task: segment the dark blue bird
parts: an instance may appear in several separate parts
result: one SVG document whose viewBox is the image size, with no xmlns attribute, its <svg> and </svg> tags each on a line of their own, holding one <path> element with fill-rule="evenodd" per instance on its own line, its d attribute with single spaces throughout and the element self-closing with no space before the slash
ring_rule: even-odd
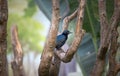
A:
<svg viewBox="0 0 120 76">
<path fill-rule="evenodd" d="M 68 36 L 71 32 L 67 30 L 64 30 L 62 34 L 58 35 L 56 39 L 56 47 L 54 48 L 59 49 L 65 44 L 65 43 L 68 37 Z"/>
</svg>

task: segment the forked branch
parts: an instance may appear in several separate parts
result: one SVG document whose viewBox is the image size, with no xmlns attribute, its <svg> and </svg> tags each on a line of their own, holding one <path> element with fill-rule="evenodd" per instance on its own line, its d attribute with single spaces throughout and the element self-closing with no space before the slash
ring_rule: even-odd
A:
<svg viewBox="0 0 120 76">
<path fill-rule="evenodd" d="M 74 17 L 76 13 L 78 14 L 76 26 L 76 30 L 74 39 L 70 47 L 65 54 L 65 52 L 58 51 L 55 51 L 56 55 L 60 58 L 61 61 L 66 62 L 66 63 L 71 61 L 73 57 L 76 52 L 81 41 L 83 36 L 84 36 L 85 31 L 82 29 L 83 22 L 84 12 L 86 0 L 81 0 L 81 2 L 80 2 L 78 11 L 78 13 L 76 9 L 75 13 L 73 13 L 72 17 Z M 69 22 L 69 21 L 68 20 L 68 22 Z M 66 29 L 66 26 L 65 27 Z"/>
<path fill-rule="evenodd" d="M 99 11 L 100 19 L 101 33 L 100 32 L 101 38 L 100 47 L 98 51 L 97 58 L 96 62 L 92 71 L 91 76 L 101 76 L 104 70 L 106 56 L 107 50 L 108 52 L 108 47 L 111 46 L 109 47 L 113 49 L 110 49 L 109 50 L 110 54 L 109 55 L 109 62 L 110 60 L 109 64 L 110 62 L 109 70 L 115 70 L 116 68 L 113 69 L 113 68 L 111 69 L 111 67 L 114 67 L 115 67 L 116 63 L 114 57 L 115 54 L 116 56 L 116 52 L 115 51 L 117 51 L 117 42 L 113 41 L 117 39 L 118 34 L 115 33 L 117 33 L 117 29 L 120 18 L 120 0 L 114 0 L 114 12 L 112 17 L 111 18 L 110 22 L 109 24 L 107 18 L 106 17 L 106 9 L 105 0 L 99 0 Z M 115 76 L 115 71 L 110 71 L 109 72 L 108 76 L 113 75 L 111 76 Z M 114 50 L 114 55 L 112 54 L 113 52 L 112 50 Z M 117 64 L 117 68 L 118 67 L 119 64 Z M 113 37 L 114 39 L 114 40 L 112 39 Z M 112 72 L 112 74 L 109 73 Z M 108 23 L 109 25 L 108 27 Z M 113 47 L 114 45 L 114 49 Z M 110 52 L 112 51 L 112 53 Z M 111 62 L 112 61 L 114 62 Z"/>
<path fill-rule="evenodd" d="M 78 9 L 76 9 L 75 12 L 74 12 L 69 16 L 65 17 L 63 21 L 63 31 L 67 29 L 68 29 L 69 23 L 70 21 L 74 19 L 77 15 L 78 11 Z"/>
<path fill-rule="evenodd" d="M 55 53 L 53 59 L 53 60 L 51 65 L 49 73 L 50 73 L 49 76 L 58 76 L 61 62 L 60 58 L 58 56 L 57 57 Z M 64 18 L 63 23 L 63 31 L 67 29 L 68 29 L 69 23 L 70 21 L 74 19 L 77 15 L 78 9 L 76 11 L 71 14 L 71 15 Z M 61 52 L 59 51 L 63 52 L 62 48 L 61 50 L 58 51 Z"/>
<path fill-rule="evenodd" d="M 110 41 L 109 57 L 109 69 L 107 75 L 108 76 L 116 76 L 117 74 L 120 70 L 120 62 L 119 64 L 116 60 L 116 56 L 119 44 L 118 46 L 118 44 L 117 39 L 119 35 L 117 29 L 120 22 L 119 23 L 120 17 L 120 0 L 114 0 L 114 8 L 115 6 L 114 11 L 112 18 L 111 19 L 111 24 L 110 22 L 111 26 L 111 30 Z"/>
</svg>

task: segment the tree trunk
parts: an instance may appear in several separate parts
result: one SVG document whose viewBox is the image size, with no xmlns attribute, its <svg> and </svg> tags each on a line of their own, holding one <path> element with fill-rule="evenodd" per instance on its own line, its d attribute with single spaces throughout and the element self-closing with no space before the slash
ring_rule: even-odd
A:
<svg viewBox="0 0 120 76">
<path fill-rule="evenodd" d="M 7 58 L 6 54 L 7 52 L 6 53 L 7 46 L 7 42 L 6 38 L 7 34 L 7 25 L 8 13 L 7 0 L 0 0 L 0 76 L 8 76 L 8 71 Z"/>
<path fill-rule="evenodd" d="M 99 12 L 100 18 L 101 34 L 100 32 L 101 38 L 100 47 L 98 51 L 96 62 L 92 71 L 91 76 L 102 76 L 102 75 L 104 71 L 105 64 L 106 60 L 105 62 L 107 56 L 106 55 L 107 51 L 109 51 L 109 65 L 110 63 L 108 70 L 109 68 L 108 74 L 107 72 L 107 76 L 116 76 L 118 72 L 119 70 L 120 72 L 120 64 L 115 61 L 115 57 L 117 52 L 117 36 L 118 36 L 117 32 L 117 28 L 119 23 L 120 17 L 120 0 L 114 0 L 114 11 L 112 16 L 109 22 L 107 19 L 106 8 L 106 0 L 98 0 L 99 2 Z"/>
<path fill-rule="evenodd" d="M 13 75 L 16 76 L 25 76 L 25 74 L 23 64 L 23 53 L 21 45 L 18 38 L 17 26 L 12 26 L 11 31 L 11 40 L 13 48 L 14 55 L 14 59 L 11 63 L 11 64 L 13 71 Z"/>
<path fill-rule="evenodd" d="M 78 15 L 77 20 L 76 27 L 75 36 L 73 41 L 70 47 L 71 48 L 68 48 L 67 52 L 61 51 L 64 49 L 59 49 L 59 51 L 54 51 L 55 55 L 54 57 L 54 61 L 52 62 L 55 62 L 54 65 L 51 64 L 53 55 L 54 55 L 53 52 L 55 44 L 56 37 L 58 28 L 59 18 L 59 2 L 56 0 L 52 0 L 53 9 L 52 14 L 53 14 L 52 19 L 52 23 L 49 34 L 48 35 L 47 39 L 43 52 L 41 62 L 39 68 L 39 76 L 57 76 L 59 72 L 60 62 L 62 61 L 66 63 L 70 62 L 72 59 L 77 50 L 80 43 L 83 37 L 85 32 L 82 28 L 83 23 L 84 11 L 86 0 L 81 0 L 80 2 L 80 6 L 79 4 L 78 10 L 77 10 L 71 15 L 65 18 L 64 23 L 63 29 L 68 29 L 68 25 L 69 21 L 70 21 L 75 17 Z"/>
<path fill-rule="evenodd" d="M 60 18 L 59 13 L 59 0 L 52 0 L 52 19 L 51 26 L 49 31 L 48 36 L 46 40 L 46 41 L 42 55 L 41 60 L 38 71 L 39 75 L 40 76 L 49 76 L 49 71 L 51 64 L 52 58 L 54 54 L 54 51 L 53 53 L 55 46 L 55 42 L 58 31 L 58 27 Z"/>
</svg>

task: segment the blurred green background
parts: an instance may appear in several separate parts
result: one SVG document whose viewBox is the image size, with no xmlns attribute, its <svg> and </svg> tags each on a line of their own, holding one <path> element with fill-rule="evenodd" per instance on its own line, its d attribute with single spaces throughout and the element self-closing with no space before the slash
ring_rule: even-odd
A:
<svg viewBox="0 0 120 76">
<path fill-rule="evenodd" d="M 44 25 L 39 21 L 35 18 L 36 12 L 38 12 L 38 9 L 36 5 L 34 0 L 8 0 L 9 13 L 8 20 L 8 28 L 7 26 L 8 34 L 8 51 L 9 53 L 12 49 L 10 35 L 10 30 L 12 26 L 13 25 L 17 25 L 18 27 L 18 31 L 19 39 L 21 43 L 22 47 L 24 51 L 37 51 L 41 52 L 42 51 L 45 40 L 45 36 L 47 35 L 44 35 L 45 29 Z"/>
</svg>

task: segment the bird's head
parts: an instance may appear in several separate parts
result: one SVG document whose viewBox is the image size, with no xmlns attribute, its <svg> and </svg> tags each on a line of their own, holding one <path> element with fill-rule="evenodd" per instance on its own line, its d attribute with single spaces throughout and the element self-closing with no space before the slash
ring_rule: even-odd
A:
<svg viewBox="0 0 120 76">
<path fill-rule="evenodd" d="M 67 35 L 71 33 L 69 30 L 64 30 L 62 34 Z"/>
</svg>

